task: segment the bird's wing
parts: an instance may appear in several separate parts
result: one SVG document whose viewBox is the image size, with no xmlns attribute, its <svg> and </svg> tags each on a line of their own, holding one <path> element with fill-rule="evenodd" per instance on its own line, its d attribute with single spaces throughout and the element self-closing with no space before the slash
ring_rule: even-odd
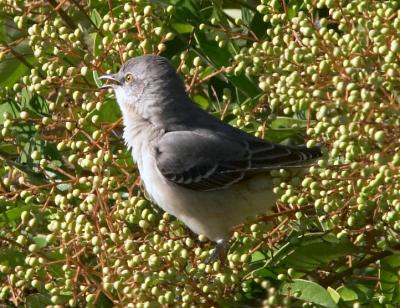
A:
<svg viewBox="0 0 400 308">
<path fill-rule="evenodd" d="M 195 190 L 204 191 L 222 189 L 240 181 L 250 175 L 289 165 L 297 165 L 320 155 L 320 150 L 311 150 L 304 147 L 293 147 L 274 144 L 257 138 L 243 138 L 231 139 L 224 135 L 212 134 L 202 134 L 191 131 L 178 131 L 166 133 L 157 143 L 155 152 L 157 167 L 164 177 L 177 184 Z"/>
</svg>

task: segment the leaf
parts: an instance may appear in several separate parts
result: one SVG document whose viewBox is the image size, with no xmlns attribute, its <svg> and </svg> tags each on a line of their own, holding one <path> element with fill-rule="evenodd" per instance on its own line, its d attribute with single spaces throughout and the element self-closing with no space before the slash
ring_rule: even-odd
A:
<svg viewBox="0 0 400 308">
<path fill-rule="evenodd" d="M 201 79 L 201 80 L 205 78 L 214 72 L 213 68 L 211 67 L 206 67 L 204 70 L 203 69 L 199 75 L 199 79 Z"/>
<path fill-rule="evenodd" d="M 48 104 L 45 99 L 36 94 L 32 94 L 30 99 L 27 107 L 30 112 L 39 116 L 48 115 L 49 113 L 49 109 Z M 25 89 L 22 92 L 23 95 Z"/>
<path fill-rule="evenodd" d="M 337 292 L 343 300 L 344 301 L 354 301 L 358 300 L 358 296 L 356 292 L 349 288 L 344 286 L 340 286 L 340 287 L 336 289 Z"/>
<path fill-rule="evenodd" d="M 64 192 L 68 191 L 71 187 L 72 185 L 68 183 L 62 183 L 60 184 L 59 184 L 56 186 L 58 190 Z"/>
<path fill-rule="evenodd" d="M 12 57 L 8 57 L 0 63 L 0 85 L 4 87 L 12 87 L 15 82 L 27 72 L 27 67 L 17 59 Z"/>
<path fill-rule="evenodd" d="M 266 258 L 264 254 L 259 251 L 254 252 L 251 256 L 251 262 L 257 262 L 262 260 L 266 260 L 264 259 Z"/>
<path fill-rule="evenodd" d="M 282 288 L 282 292 L 288 295 L 292 295 L 297 298 L 306 302 L 310 302 L 314 304 L 321 305 L 319 306 L 330 308 L 334 308 L 338 307 L 327 290 L 318 284 L 314 282 L 301 279 L 295 279 L 290 283 L 286 283 Z"/>
<path fill-rule="evenodd" d="M 32 239 L 36 245 L 40 248 L 43 248 L 47 246 L 47 243 L 46 236 L 42 234 L 40 234 L 38 235 L 33 237 Z"/>
<path fill-rule="evenodd" d="M 334 289 L 330 287 L 328 287 L 327 290 L 331 296 L 333 300 L 336 304 L 340 301 L 340 297 L 341 298 L 339 293 Z"/>
<path fill-rule="evenodd" d="M 36 293 L 38 294 L 31 294 L 26 297 L 26 307 L 29 308 L 40 308 L 45 307 L 51 304 L 51 300 L 50 300 L 49 296 L 42 294 Z"/>
<path fill-rule="evenodd" d="M 12 54 L 8 54 L 5 59 L 0 62 L 0 86 L 5 87 L 12 87 L 15 83 L 17 81 L 28 72 L 28 67 L 19 59 Z M 17 53 L 23 55 L 22 57 L 30 63 L 34 56 L 30 55 L 32 52 L 27 42 L 28 41 L 24 42 L 20 44 L 12 49 Z"/>
<path fill-rule="evenodd" d="M 43 176 L 43 174 L 35 172 L 31 167 L 30 165 L 18 163 L 19 162 L 9 160 L 4 157 L 0 155 L 0 160 L 5 161 L 8 165 L 12 166 L 25 174 L 29 180 L 30 183 L 36 185 L 41 185 L 48 184 L 48 180 Z"/>
<path fill-rule="evenodd" d="M 400 290 L 399 281 L 400 283 L 398 272 L 400 268 L 400 254 L 393 254 L 393 255 L 386 257 L 380 261 L 379 276 L 380 285 L 382 292 L 389 301 L 394 304 L 400 304 Z"/>
<path fill-rule="evenodd" d="M 297 13 L 295 7 L 293 6 L 289 6 L 288 9 L 288 11 L 287 15 L 289 20 L 290 20 L 295 17 Z"/>
<path fill-rule="evenodd" d="M 92 21 L 96 26 L 98 29 L 101 25 L 103 20 L 102 19 L 99 13 L 96 9 L 93 9 L 91 13 L 91 19 Z"/>
<path fill-rule="evenodd" d="M 311 271 L 321 266 L 325 266 L 330 262 L 357 251 L 353 244 L 349 242 L 344 242 L 337 240 L 336 242 L 328 241 L 323 238 L 324 233 L 312 233 L 294 238 L 290 241 L 274 254 L 274 258 L 268 261 L 268 265 L 291 267 L 295 268 L 300 271 Z"/>
<path fill-rule="evenodd" d="M 17 150 L 15 146 L 11 144 L 0 144 L 0 153 L 7 156 L 7 157 L 11 156 L 18 155 L 18 154 Z"/>
<path fill-rule="evenodd" d="M 275 279 L 277 278 L 277 274 L 267 268 L 260 268 L 251 272 L 247 275 L 246 275 L 245 279 L 249 279 L 255 277 L 265 278 L 270 279 Z"/>
<path fill-rule="evenodd" d="M 204 96 L 200 95 L 194 95 L 192 98 L 194 102 L 195 102 L 203 109 L 207 109 L 209 106 L 209 102 Z"/>
<path fill-rule="evenodd" d="M 222 48 L 219 47 L 217 43 L 213 40 L 208 40 L 207 36 L 202 32 L 197 31 L 194 35 L 195 39 L 199 46 L 198 52 L 202 54 L 204 58 L 208 59 L 215 68 L 219 68 L 223 66 L 229 66 L 233 56 L 226 46 Z M 243 74 L 238 76 L 231 74 L 222 75 L 222 74 L 217 76 L 222 79 L 222 76 L 230 81 L 236 89 L 240 91 L 244 95 L 244 99 L 254 97 L 260 94 L 261 90 L 257 87 L 255 82 L 251 81 L 248 77 Z"/>
<path fill-rule="evenodd" d="M 170 3 L 174 5 L 176 9 L 175 13 L 174 14 L 174 18 L 183 22 L 192 24 L 196 25 L 200 24 L 203 20 L 203 19 L 200 15 L 200 8 L 198 4 L 198 1 L 184 0 L 170 0 Z"/>
<path fill-rule="evenodd" d="M 102 83 L 100 79 L 99 80 L 99 75 L 97 71 L 94 71 L 92 72 L 94 81 L 97 87 L 101 87 L 102 85 Z"/>
<path fill-rule="evenodd" d="M 307 120 L 295 119 L 296 118 L 284 117 L 278 116 L 271 122 L 269 128 L 277 129 L 284 128 L 290 128 L 292 129 L 294 125 L 295 125 L 300 128 L 305 128 L 307 125 Z"/>
<path fill-rule="evenodd" d="M 110 308 L 114 307 L 114 306 L 110 299 L 102 293 L 101 292 L 96 302 L 96 308 Z"/>
<path fill-rule="evenodd" d="M 181 34 L 187 33 L 191 33 L 192 32 L 194 28 L 191 24 L 183 23 L 172 23 L 171 26 L 174 30 Z"/>
<path fill-rule="evenodd" d="M 32 206 L 33 205 L 28 205 L 24 204 L 10 209 L 2 213 L 0 213 L 0 226 L 2 226 L 5 224 L 9 224 L 20 220 L 21 215 L 23 211 L 25 211 L 29 210 Z"/>
<path fill-rule="evenodd" d="M 234 86 L 248 97 L 253 97 L 258 96 L 261 92 L 261 90 L 256 86 L 255 82 L 251 81 L 249 78 L 244 75 L 239 76 L 231 75 L 226 76 L 229 80 Z"/>
<path fill-rule="evenodd" d="M 229 16 L 234 19 L 238 18 L 242 18 L 242 13 L 241 9 L 236 8 L 234 9 L 223 9 L 224 13 L 228 15 Z"/>
<path fill-rule="evenodd" d="M 107 99 L 101 106 L 99 111 L 98 112 L 99 118 L 99 122 L 112 123 L 116 121 L 120 118 L 121 118 L 121 112 L 117 103 L 115 100 Z"/>
<path fill-rule="evenodd" d="M 303 138 L 302 134 L 304 134 L 305 129 L 307 125 L 307 121 L 305 120 L 298 119 L 286 117 L 276 117 L 270 124 L 266 130 L 265 137 L 267 140 L 278 143 L 282 143 L 285 139 L 289 139 L 293 143 L 303 142 Z"/>
<path fill-rule="evenodd" d="M 18 265 L 24 264 L 25 262 L 25 255 L 14 247 L 11 247 L 7 248 L 1 248 L 0 251 L 0 264 L 7 265 L 10 267 L 15 267 Z"/>
<path fill-rule="evenodd" d="M 0 104 L 0 124 L 3 124 L 5 120 L 4 115 L 2 115 L 6 112 L 10 113 L 13 117 L 13 118 L 17 118 L 20 113 L 20 106 L 16 103 L 12 101 L 8 101 L 10 102 L 4 102 Z"/>
<path fill-rule="evenodd" d="M 224 11 L 222 6 L 223 4 L 222 0 L 214 0 L 212 1 L 214 9 L 213 14 L 213 15 L 217 17 L 218 21 L 218 24 L 228 29 L 230 28 L 228 19 Z"/>
<path fill-rule="evenodd" d="M 372 281 L 368 283 L 367 282 L 363 282 L 363 284 L 352 284 L 351 286 L 353 291 L 354 290 L 357 294 L 358 300 L 360 300 L 364 302 L 367 301 L 368 303 L 374 295 L 373 289 L 374 291 L 376 286 L 374 281 Z"/>
<path fill-rule="evenodd" d="M 392 268 L 400 268 L 400 254 L 395 254 L 384 258 L 381 262 L 382 264 L 382 261 L 385 265 L 386 266 L 390 266 Z"/>
<path fill-rule="evenodd" d="M 207 39 L 206 35 L 202 32 L 196 31 L 194 37 L 199 46 L 200 52 L 202 52 L 206 58 L 210 60 L 215 67 L 220 67 L 229 65 L 231 57 L 229 52 L 226 47 L 220 48 L 216 42 Z"/>
<path fill-rule="evenodd" d="M 241 7 L 241 14 L 243 22 L 245 25 L 250 26 L 253 19 L 254 13 L 254 11 L 250 10 L 251 9 L 245 7 Z"/>
<path fill-rule="evenodd" d="M 261 39 L 266 37 L 266 31 L 268 27 L 268 25 L 263 19 L 263 15 L 262 15 L 257 11 L 252 11 L 254 12 L 254 16 L 253 17 L 250 24 L 250 28 L 257 37 Z"/>
</svg>

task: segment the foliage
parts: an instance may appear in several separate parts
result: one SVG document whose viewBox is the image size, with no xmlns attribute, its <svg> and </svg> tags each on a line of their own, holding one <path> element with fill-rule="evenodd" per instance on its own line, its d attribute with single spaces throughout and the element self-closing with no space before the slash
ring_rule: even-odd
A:
<svg viewBox="0 0 400 308">
<path fill-rule="evenodd" d="M 264 0 L 259 4 L 249 1 L 194 0 L 136 1 L 43 1 L 0 0 L 0 176 L 0 297 L 6 305 L 37 307 L 53 305 L 110 307 L 114 305 L 127 307 L 190 306 L 226 306 L 261 305 L 265 307 L 288 306 L 333 307 L 400 306 L 399 274 L 400 186 L 400 99 L 399 94 L 400 14 L 398 1 Z M 198 104 L 230 124 L 274 142 L 324 144 L 327 153 L 305 174 L 292 174 L 287 170 L 273 170 L 275 192 L 280 198 L 272 212 L 236 229 L 226 263 L 204 263 L 214 245 L 202 237 L 196 238 L 181 223 L 148 202 L 142 192 L 135 165 L 121 138 L 122 126 L 121 115 L 112 93 L 98 89 L 100 73 L 116 71 L 126 59 L 146 53 L 160 54 L 170 59 L 181 74 L 190 95 Z"/>
</svg>

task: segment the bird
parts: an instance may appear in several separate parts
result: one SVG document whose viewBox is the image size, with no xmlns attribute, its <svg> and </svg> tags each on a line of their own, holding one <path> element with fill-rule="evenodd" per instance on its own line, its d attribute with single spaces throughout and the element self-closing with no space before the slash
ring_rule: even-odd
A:
<svg viewBox="0 0 400 308">
<path fill-rule="evenodd" d="M 271 170 L 308 164 L 322 155 L 320 146 L 312 147 L 276 144 L 256 137 L 226 123 L 202 109 L 192 100 L 186 91 L 183 81 L 172 64 L 165 57 L 154 55 L 143 55 L 127 60 L 117 73 L 103 75 L 98 78 L 106 81 L 101 88 L 113 90 L 122 113 L 124 128 L 123 137 L 137 165 L 142 183 L 151 201 L 168 213 L 176 217 L 195 233 L 204 235 L 216 243 L 215 254 L 221 254 L 226 248 L 232 235 L 233 228 L 250 217 L 265 213 L 274 205 L 276 198 L 273 192 L 273 182 L 270 174 Z"/>
</svg>

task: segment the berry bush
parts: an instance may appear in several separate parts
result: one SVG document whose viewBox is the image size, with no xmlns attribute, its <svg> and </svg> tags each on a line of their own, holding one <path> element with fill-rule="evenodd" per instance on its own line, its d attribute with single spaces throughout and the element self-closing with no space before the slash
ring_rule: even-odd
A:
<svg viewBox="0 0 400 308">
<path fill-rule="evenodd" d="M 276 0 L 249 1 L 195 0 L 135 1 L 117 0 L 0 0 L 0 300 L 5 306 L 48 307 L 241 307 L 246 306 L 275 307 L 395 307 L 400 305 L 400 71 L 400 1 Z M 159 54 L 171 60 L 184 80 L 188 93 L 197 104 L 232 125 L 273 142 L 324 144 L 324 156 L 302 174 L 293 174 L 288 170 L 273 170 L 274 191 L 280 198 L 271 212 L 236 227 L 226 262 L 205 263 L 214 245 L 203 236 L 190 233 L 184 225 L 146 200 L 135 165 L 121 137 L 122 125 L 121 114 L 112 93 L 100 89 L 99 75 L 117 71 L 122 63 L 132 57 L 150 53 Z"/>
</svg>

